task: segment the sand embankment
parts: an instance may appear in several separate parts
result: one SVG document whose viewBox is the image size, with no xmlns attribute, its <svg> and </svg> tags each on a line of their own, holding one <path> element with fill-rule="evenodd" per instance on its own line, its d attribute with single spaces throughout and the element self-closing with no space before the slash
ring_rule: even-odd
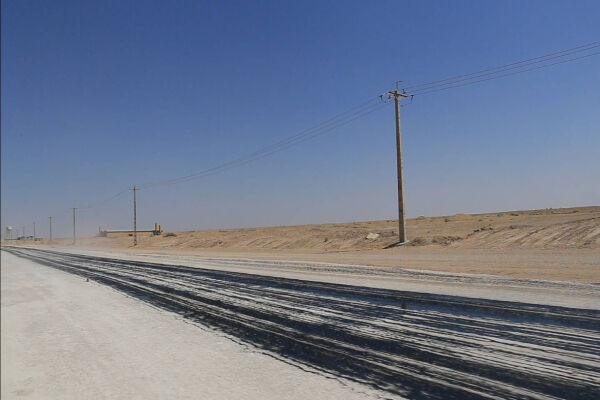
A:
<svg viewBox="0 0 600 400">
<path fill-rule="evenodd" d="M 600 206 L 573 208 L 517 211 L 483 214 L 460 214 L 436 217 L 420 217 L 407 220 L 407 230 L 412 246 L 434 248 L 478 248 L 493 249 L 516 248 L 541 249 L 589 249 L 600 248 Z M 280 250 L 316 253 L 383 249 L 396 242 L 397 224 L 396 220 L 376 221 L 296 226 L 263 227 L 242 229 L 204 230 L 181 232 L 167 232 L 160 236 L 139 235 L 139 248 L 154 249 L 216 249 L 239 250 Z M 131 247 L 132 238 L 126 234 L 109 238 L 83 238 L 78 241 L 82 245 L 104 247 Z M 69 244 L 70 238 L 56 241 L 60 244 Z"/>
<path fill-rule="evenodd" d="M 126 234 L 109 238 L 99 237 L 78 239 L 78 247 L 119 252 L 179 254 L 180 255 L 326 262 L 381 266 L 391 266 L 458 273 L 489 274 L 517 278 L 558 280 L 600 283 L 600 206 L 573 208 L 517 211 L 483 214 L 459 214 L 450 216 L 413 218 L 407 221 L 407 230 L 411 242 L 408 246 L 388 247 L 396 242 L 397 224 L 395 220 L 329 224 L 179 232 L 165 233 L 161 236 L 139 236 L 139 246 L 132 248 L 132 238 Z M 54 240 L 55 248 L 70 248 L 71 238 Z"/>
</svg>

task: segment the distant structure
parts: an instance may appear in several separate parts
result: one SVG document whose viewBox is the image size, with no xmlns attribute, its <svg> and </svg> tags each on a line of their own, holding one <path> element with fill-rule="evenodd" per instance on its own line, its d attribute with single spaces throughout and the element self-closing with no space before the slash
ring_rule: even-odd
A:
<svg viewBox="0 0 600 400">
<path fill-rule="evenodd" d="M 25 240 L 38 241 L 42 239 L 35 238 L 31 235 L 27 236 L 19 236 L 15 239 L 18 240 Z"/>
<path fill-rule="evenodd" d="M 18 229 L 16 232 L 16 237 L 13 237 L 13 232 L 14 230 L 12 226 L 6 226 L 5 230 L 5 234 L 3 238 L 3 240 L 20 240 L 18 241 L 24 240 L 39 241 L 42 239 L 38 238 L 34 238 L 34 236 L 27 236 L 25 235 L 25 231 L 23 228 L 23 235 L 19 236 Z"/>
<path fill-rule="evenodd" d="M 134 231 L 132 230 L 104 230 L 101 228 L 99 228 L 99 236 L 104 237 L 114 237 L 126 235 L 133 235 Z M 146 233 L 151 234 L 148 236 L 158 236 L 162 234 L 163 230 L 161 225 L 157 223 L 154 224 L 154 229 L 150 230 L 137 230 L 137 233 L 140 234 Z"/>
</svg>

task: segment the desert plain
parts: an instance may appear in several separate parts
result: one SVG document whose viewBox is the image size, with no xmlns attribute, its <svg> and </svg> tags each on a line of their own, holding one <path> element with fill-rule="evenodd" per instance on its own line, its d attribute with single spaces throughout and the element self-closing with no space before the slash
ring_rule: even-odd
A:
<svg viewBox="0 0 600 400">
<path fill-rule="evenodd" d="M 459 214 L 433 217 L 423 216 L 407 219 L 408 244 L 396 246 L 398 230 L 397 220 L 390 220 L 284 226 L 174 232 L 166 230 L 161 236 L 138 233 L 138 245 L 134 247 L 131 233 L 114 234 L 107 237 L 94 237 L 78 238 L 76 248 L 106 250 L 133 253 L 235 257 L 271 260 L 306 261 L 394 267 L 457 273 L 486 274 L 526 279 L 590 282 L 600 282 L 600 206 L 508 211 L 480 214 Z M 51 244 L 56 247 L 72 247 L 72 238 L 58 238 Z M 12 244 L 32 245 L 32 241 L 12 241 Z M 48 246 L 47 239 L 41 239 L 35 245 Z"/>
</svg>

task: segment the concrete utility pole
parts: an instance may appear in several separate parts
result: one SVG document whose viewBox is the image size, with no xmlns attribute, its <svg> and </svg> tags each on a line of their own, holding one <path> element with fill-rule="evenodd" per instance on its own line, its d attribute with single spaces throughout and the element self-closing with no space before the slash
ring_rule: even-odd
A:
<svg viewBox="0 0 600 400">
<path fill-rule="evenodd" d="M 72 208 L 73 212 L 73 245 L 77 244 L 76 243 L 76 218 L 76 208 Z"/>
<path fill-rule="evenodd" d="M 36 224 L 37 223 L 33 222 L 33 241 L 35 241 L 36 233 Z"/>
<path fill-rule="evenodd" d="M 134 186 L 131 190 L 133 191 L 133 224 L 134 228 L 133 239 L 133 246 L 137 246 L 137 221 L 136 202 L 136 191 L 139 190 L 135 185 Z"/>
<path fill-rule="evenodd" d="M 52 218 L 51 216 L 47 218 L 49 218 L 49 243 L 53 242 L 52 241 Z"/>
<path fill-rule="evenodd" d="M 395 104 L 396 128 L 396 139 L 397 161 L 397 173 L 398 195 L 398 208 L 399 230 L 399 244 L 405 243 L 407 239 L 405 228 L 404 196 L 403 193 L 403 177 L 402 154 L 401 134 L 400 103 L 401 98 L 409 97 L 406 94 L 402 93 L 397 89 L 388 92 L 389 96 L 394 98 Z"/>
</svg>

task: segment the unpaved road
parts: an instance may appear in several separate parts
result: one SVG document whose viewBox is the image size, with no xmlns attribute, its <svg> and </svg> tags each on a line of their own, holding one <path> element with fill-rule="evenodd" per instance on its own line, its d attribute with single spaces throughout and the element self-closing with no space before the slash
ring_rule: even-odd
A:
<svg viewBox="0 0 600 400">
<path fill-rule="evenodd" d="M 433 271 L 425 269 L 409 269 L 399 266 L 385 267 L 327 262 L 301 261 L 279 257 L 275 258 L 258 258 L 258 255 L 247 254 L 243 256 L 184 254 L 110 251 L 85 249 L 70 246 L 60 247 L 35 246 L 30 248 L 101 257 L 116 258 L 123 260 L 185 266 L 204 269 L 246 273 L 276 277 L 359 286 L 405 291 L 487 299 L 600 310 L 600 282 L 575 282 L 563 280 L 524 279 L 485 274 L 452 273 Z M 600 264 L 597 269 L 600 274 Z"/>
<path fill-rule="evenodd" d="M 262 400 L 266 399 L 299 400 L 311 399 L 338 400 L 380 399 L 375 391 L 365 386 L 319 374 L 305 372 L 306 367 L 299 368 L 251 346 L 232 339 L 222 333 L 191 322 L 178 315 L 124 295 L 108 286 L 1 251 L 1 395 L 2 400 L 67 400 L 98 399 L 149 400 L 153 399 Z"/>
<path fill-rule="evenodd" d="M 22 257 L 103 283 L 159 307 L 179 313 L 188 319 L 207 325 L 287 360 L 374 388 L 391 397 L 443 399 L 532 398 L 562 398 L 595 399 L 600 397 L 600 311 L 592 310 L 407 292 L 206 269 L 38 250 L 12 248 L 7 251 Z"/>
</svg>

